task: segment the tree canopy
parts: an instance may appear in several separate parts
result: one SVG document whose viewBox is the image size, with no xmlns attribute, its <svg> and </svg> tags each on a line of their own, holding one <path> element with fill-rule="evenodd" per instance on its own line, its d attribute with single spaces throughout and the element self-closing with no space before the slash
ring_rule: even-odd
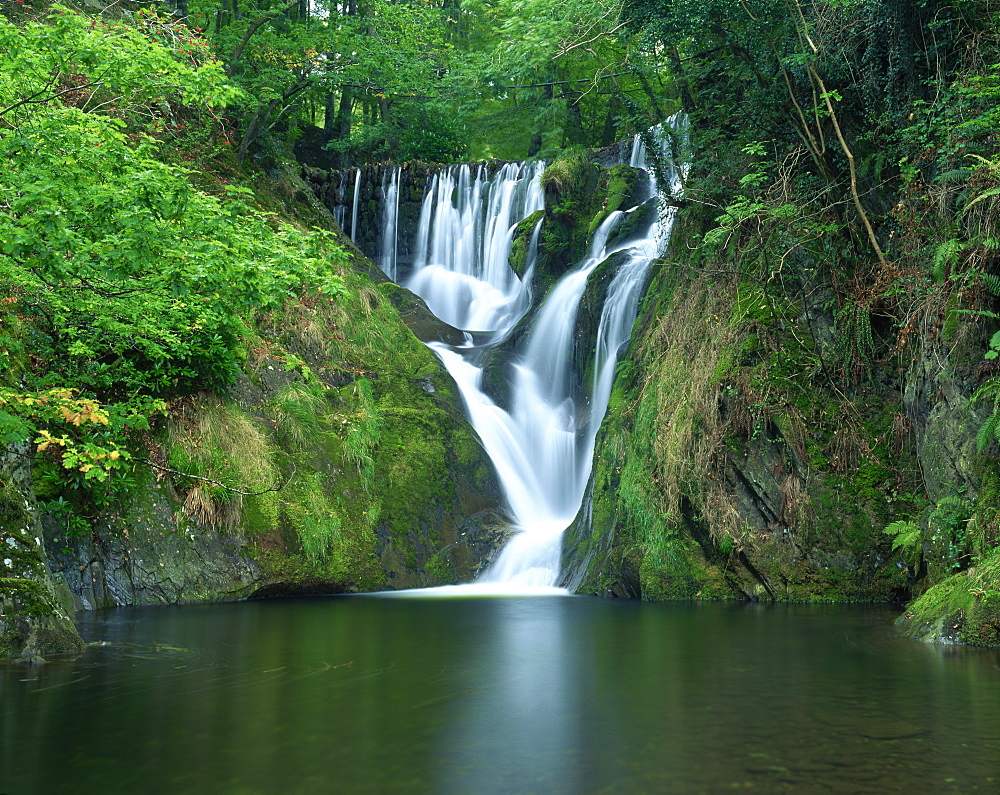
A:
<svg viewBox="0 0 1000 795">
<path fill-rule="evenodd" d="M 341 252 L 322 232 L 304 233 L 250 208 L 247 188 L 221 184 L 212 194 L 194 187 L 190 170 L 164 162 L 163 143 L 154 134 L 164 126 L 183 126 L 173 115 L 189 108 L 218 109 L 242 96 L 217 61 L 174 21 L 143 12 L 135 25 L 90 18 L 56 5 L 49 20 L 16 25 L 0 16 L 0 156 L 7 165 L 0 177 L 0 348 L 9 364 L 0 383 L 0 443 L 16 442 L 33 433 L 40 450 L 59 446 L 63 465 L 86 480 L 103 480 L 130 458 L 125 437 L 164 407 L 164 398 L 228 383 L 235 375 L 241 333 L 253 316 L 302 291 L 319 290 L 335 295 L 344 287 L 334 269 Z"/>
</svg>

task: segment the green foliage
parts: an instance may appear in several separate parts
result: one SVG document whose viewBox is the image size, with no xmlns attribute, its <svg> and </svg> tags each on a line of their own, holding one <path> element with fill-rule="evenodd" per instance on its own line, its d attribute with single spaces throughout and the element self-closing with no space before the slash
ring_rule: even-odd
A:
<svg viewBox="0 0 1000 795">
<path fill-rule="evenodd" d="M 37 115 L 39 106 L 74 103 L 83 111 L 150 122 L 151 106 L 169 96 L 191 105 L 223 107 L 242 96 L 238 89 L 227 81 L 220 63 L 209 54 L 187 49 L 196 45 L 178 24 L 141 10 L 139 27 L 86 16 L 56 4 L 45 21 L 30 21 L 19 27 L 0 15 L 0 51 L 5 57 L 0 79 L 0 117 L 6 126 L 15 127 Z"/>
<path fill-rule="evenodd" d="M 996 587 L 1000 579 L 1000 554 L 995 552 L 972 568 L 953 575 L 934 585 L 911 605 L 899 621 L 908 635 L 931 641 L 961 642 L 977 645 L 1000 645 L 1000 588 Z"/>
<path fill-rule="evenodd" d="M 321 385 L 311 385 L 300 382 L 293 382 L 278 392 L 270 403 L 269 409 L 276 422 L 278 432 L 286 435 L 298 445 L 302 446 L 317 441 L 321 433 L 320 420 L 327 405 Z"/>
<path fill-rule="evenodd" d="M 864 368 L 868 366 L 876 348 L 871 321 L 871 313 L 869 308 L 857 303 L 849 301 L 836 313 L 836 341 L 834 347 L 834 352 L 845 371 L 849 371 L 857 367 Z"/>
<path fill-rule="evenodd" d="M 40 453 L 55 457 L 68 476 L 67 486 L 88 486 L 98 500 L 129 484 L 131 439 L 146 431 L 168 398 L 230 383 L 236 371 L 240 339 L 256 315 L 312 290 L 342 297 L 341 252 L 324 233 L 304 233 L 249 208 L 244 187 L 226 186 L 223 199 L 191 187 L 191 172 L 165 163 L 158 142 L 143 130 L 168 101 L 221 105 L 241 96 L 209 54 L 189 49 L 175 23 L 143 13 L 138 28 L 85 17 L 57 6 L 48 23 L 32 22 L 19 29 L 0 17 L 0 119 L 0 157 L 6 166 L 0 176 L 0 314 L 6 328 L 21 330 L 2 343 L 28 363 L 19 388 L 0 395 L 0 436 L 6 441 L 31 438 Z M 30 359 L 19 340 L 30 338 Z"/>
<path fill-rule="evenodd" d="M 355 400 L 356 411 L 349 419 L 343 444 L 345 459 L 356 466 L 367 488 L 372 487 L 374 476 L 374 454 L 380 439 L 384 423 L 384 419 L 375 399 L 371 382 L 362 378 L 349 387 Z"/>
<path fill-rule="evenodd" d="M 206 395 L 173 412 L 168 422 L 167 465 L 178 474 L 172 474 L 176 488 L 185 494 L 184 512 L 208 526 L 231 529 L 242 520 L 245 506 L 251 508 L 260 523 L 273 527 L 277 522 L 277 505 L 273 490 L 280 486 L 274 446 L 260 426 L 232 405 Z"/>
<path fill-rule="evenodd" d="M 219 49 L 235 84 L 245 89 L 238 111 L 245 119 L 241 157 L 250 145 L 290 144 L 299 128 L 320 125 L 330 151 L 368 159 L 452 159 L 464 152 L 466 137 L 453 101 L 458 87 L 452 75 L 453 48 L 447 41 L 452 10 L 425 3 L 400 3 L 382 0 L 348 6 L 331 3 L 304 5 L 272 3 L 268 0 L 240 5 L 240 14 L 218 9 L 217 5 L 194 0 L 189 5 L 188 21 Z M 338 127 L 347 120 L 349 129 L 342 135 Z M 442 112 L 441 99 L 448 101 L 447 111 Z"/>
<path fill-rule="evenodd" d="M 920 526 L 915 522 L 908 520 L 898 520 L 891 523 L 884 528 L 883 532 L 892 538 L 892 549 L 899 551 L 907 557 L 909 563 L 915 570 L 918 566 L 921 555 L 921 537 Z"/>
<path fill-rule="evenodd" d="M 955 239 L 948 239 L 939 244 L 934 252 L 932 262 L 932 273 L 933 277 L 938 283 L 942 283 L 945 279 L 950 269 L 958 262 L 959 254 L 964 247 L 962 241 Z"/>
<path fill-rule="evenodd" d="M 972 542 L 969 531 L 969 524 L 972 517 L 974 507 L 970 500 L 961 495 L 952 495 L 940 499 L 929 513 L 928 520 L 928 541 L 931 546 L 932 551 L 946 575 L 955 570 L 967 568 L 971 560 Z"/>
</svg>

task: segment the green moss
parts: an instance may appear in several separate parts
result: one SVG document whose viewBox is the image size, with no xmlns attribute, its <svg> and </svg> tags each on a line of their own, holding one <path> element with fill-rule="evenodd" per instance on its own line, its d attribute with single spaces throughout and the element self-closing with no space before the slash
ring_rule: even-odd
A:
<svg viewBox="0 0 1000 795">
<path fill-rule="evenodd" d="M 431 556 L 425 567 L 426 571 L 441 585 L 450 584 L 454 584 L 458 582 L 458 576 L 454 565 L 451 560 L 450 551 L 446 549 L 438 552 Z"/>
<path fill-rule="evenodd" d="M 40 529 L 25 504 L 25 497 L 12 487 L 5 485 L 0 488 L 0 536 L 5 542 L 0 550 L 0 657 L 81 651 L 83 644 L 72 623 L 61 607 L 52 588 L 42 555 L 43 551 L 36 539 Z"/>
<path fill-rule="evenodd" d="M 517 226 L 512 241 L 509 262 L 510 266 L 519 277 L 524 277 L 526 268 L 529 244 L 535 228 L 540 220 L 544 217 L 544 210 L 538 210 L 521 221 Z"/>
<path fill-rule="evenodd" d="M 952 576 L 932 587 L 912 604 L 898 621 L 904 632 L 912 637 L 935 642 L 960 642 L 975 645 L 1000 645 L 1000 553 L 996 552 L 969 570 Z"/>
<path fill-rule="evenodd" d="M 0 598 L 11 603 L 15 611 L 23 615 L 31 617 L 43 617 L 53 615 L 54 607 L 45 588 L 38 581 L 21 577 L 0 577 Z"/>
</svg>

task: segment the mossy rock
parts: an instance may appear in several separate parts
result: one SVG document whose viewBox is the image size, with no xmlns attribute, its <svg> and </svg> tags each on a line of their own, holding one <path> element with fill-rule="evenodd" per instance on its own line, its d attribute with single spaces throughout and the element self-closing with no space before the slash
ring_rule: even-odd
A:
<svg viewBox="0 0 1000 795">
<path fill-rule="evenodd" d="M 21 489 L 8 485 L 0 488 L 0 657 L 42 657 L 57 654 L 82 652 L 84 645 L 71 619 L 60 603 L 43 556 L 42 534 L 30 488 L 30 476 L 17 455 L 4 455 L 0 470 L 1 482 L 18 482 Z"/>
<path fill-rule="evenodd" d="M 960 643 L 983 646 L 1000 646 L 1000 550 L 994 550 L 987 558 L 968 570 L 954 575 L 935 585 L 910 605 L 897 623 L 906 635 L 924 641 L 940 643 Z"/>
<path fill-rule="evenodd" d="M 530 241 L 538 222 L 544 218 L 544 210 L 539 210 L 527 217 L 518 224 L 513 235 L 509 264 L 512 269 L 520 278 L 524 278 L 528 264 L 527 258 Z"/>
</svg>

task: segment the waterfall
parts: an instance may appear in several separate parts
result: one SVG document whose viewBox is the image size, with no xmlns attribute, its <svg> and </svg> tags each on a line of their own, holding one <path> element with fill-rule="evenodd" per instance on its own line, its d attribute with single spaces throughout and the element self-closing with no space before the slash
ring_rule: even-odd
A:
<svg viewBox="0 0 1000 795">
<path fill-rule="evenodd" d="M 352 199 L 351 226 L 351 233 L 350 235 L 352 242 L 357 242 L 358 238 L 357 232 L 359 203 L 361 183 L 361 169 L 358 168 L 355 175 L 354 192 Z"/>
<path fill-rule="evenodd" d="M 381 191 L 383 212 L 382 233 L 380 259 L 380 268 L 389 278 L 395 281 L 397 277 L 397 229 L 400 167 L 396 166 L 385 172 Z"/>
<path fill-rule="evenodd" d="M 517 531 L 477 583 L 454 588 L 494 592 L 559 592 L 561 536 L 579 511 L 591 470 L 595 440 L 609 400 L 618 355 L 628 341 L 650 263 L 659 255 L 669 235 L 674 210 L 659 211 L 654 173 L 648 168 L 645 144 L 637 137 L 632 146 L 631 164 L 651 173 L 648 201 L 628 212 L 647 213 L 651 220 L 625 240 L 615 232 L 629 213 L 611 212 L 593 234 L 587 256 L 558 281 L 534 315 L 525 346 L 512 363 L 510 410 L 503 410 L 481 390 L 483 349 L 502 340 L 527 312 L 541 221 L 533 228 L 523 279 L 508 264 L 513 236 L 518 223 L 542 207 L 541 164 L 508 164 L 492 176 L 463 165 L 443 170 L 432 178 L 422 205 L 412 274 L 406 282 L 442 320 L 468 331 L 464 345 L 429 344 L 457 383 L 472 423 L 496 469 Z M 579 396 L 573 373 L 575 323 L 590 275 L 613 254 L 618 264 L 609 282 L 596 337 L 589 396 Z M 680 176 L 673 164 L 667 167 L 672 193 L 680 190 Z M 654 128 L 653 138 L 669 152 L 668 135 Z M 678 136 L 683 135 L 682 121 L 675 117 L 668 122 Z"/>
<path fill-rule="evenodd" d="M 337 223 L 342 230 L 345 228 L 345 214 L 346 208 L 344 205 L 344 201 L 346 193 L 347 174 L 341 173 L 338 177 L 338 182 L 335 194 L 335 205 L 333 209 L 333 214 Z"/>
<path fill-rule="evenodd" d="M 512 328 L 527 310 L 530 302 L 529 279 L 522 279 L 508 266 L 511 246 L 517 223 L 543 207 L 541 181 L 542 163 L 525 164 L 508 164 L 490 178 L 481 166 L 474 176 L 468 164 L 444 169 L 432 178 L 422 204 L 414 256 L 413 274 L 405 285 L 423 298 L 438 317 L 453 326 L 471 331 L 504 333 Z"/>
</svg>

